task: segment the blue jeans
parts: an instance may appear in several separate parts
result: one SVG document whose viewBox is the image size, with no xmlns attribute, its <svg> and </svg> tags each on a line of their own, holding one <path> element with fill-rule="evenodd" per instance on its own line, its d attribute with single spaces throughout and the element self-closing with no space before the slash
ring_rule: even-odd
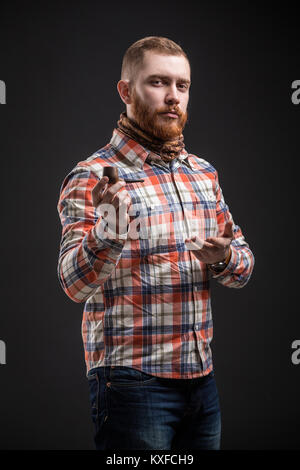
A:
<svg viewBox="0 0 300 470">
<path fill-rule="evenodd" d="M 129 367 L 110 366 L 91 369 L 88 375 L 92 416 L 95 427 L 95 442 L 97 450 L 130 450 L 134 449 L 145 450 L 216 450 L 220 449 L 221 420 L 218 393 L 213 372 L 204 377 L 192 379 L 168 379 L 153 376 Z"/>
</svg>

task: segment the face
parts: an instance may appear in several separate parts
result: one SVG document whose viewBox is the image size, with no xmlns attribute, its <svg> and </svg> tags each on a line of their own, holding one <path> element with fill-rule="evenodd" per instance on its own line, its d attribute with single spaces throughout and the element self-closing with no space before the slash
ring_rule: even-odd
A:
<svg viewBox="0 0 300 470">
<path fill-rule="evenodd" d="M 127 113 L 128 117 L 136 121 L 139 126 L 147 132 L 163 140 L 171 139 L 180 136 L 187 120 L 187 107 L 189 98 L 190 78 L 190 67 L 187 59 L 183 56 L 164 55 L 148 51 L 145 52 L 143 64 L 139 70 L 131 91 L 131 102 L 127 106 Z"/>
</svg>

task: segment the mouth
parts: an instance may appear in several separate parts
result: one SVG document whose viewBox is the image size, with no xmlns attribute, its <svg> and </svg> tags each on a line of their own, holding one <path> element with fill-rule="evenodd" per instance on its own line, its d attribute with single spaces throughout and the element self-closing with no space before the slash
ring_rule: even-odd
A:
<svg viewBox="0 0 300 470">
<path fill-rule="evenodd" d="M 165 113 L 160 113 L 163 114 L 165 116 L 167 116 L 174 119 L 177 118 L 178 118 L 178 114 L 177 114 L 174 112 L 163 112 Z"/>
</svg>

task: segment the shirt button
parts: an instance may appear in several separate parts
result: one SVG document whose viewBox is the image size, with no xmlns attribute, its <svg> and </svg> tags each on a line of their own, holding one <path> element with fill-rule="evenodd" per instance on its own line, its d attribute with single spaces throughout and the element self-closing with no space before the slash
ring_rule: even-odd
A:
<svg viewBox="0 0 300 470">
<path fill-rule="evenodd" d="M 199 325 L 196 325 L 195 328 L 195 330 L 199 330 Z"/>
</svg>

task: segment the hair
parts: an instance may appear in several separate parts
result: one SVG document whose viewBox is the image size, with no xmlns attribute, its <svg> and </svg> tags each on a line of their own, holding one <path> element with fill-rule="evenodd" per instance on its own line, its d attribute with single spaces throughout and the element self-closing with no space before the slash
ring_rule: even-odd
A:
<svg viewBox="0 0 300 470">
<path fill-rule="evenodd" d="M 126 79 L 133 80 L 133 77 L 135 77 L 140 66 L 142 65 L 145 51 L 154 51 L 160 54 L 165 55 L 172 55 L 183 56 L 189 61 L 187 55 L 181 47 L 176 43 L 168 38 L 156 36 L 150 36 L 139 40 L 132 44 L 126 51 L 123 58 L 121 73 L 121 79 Z"/>
</svg>

